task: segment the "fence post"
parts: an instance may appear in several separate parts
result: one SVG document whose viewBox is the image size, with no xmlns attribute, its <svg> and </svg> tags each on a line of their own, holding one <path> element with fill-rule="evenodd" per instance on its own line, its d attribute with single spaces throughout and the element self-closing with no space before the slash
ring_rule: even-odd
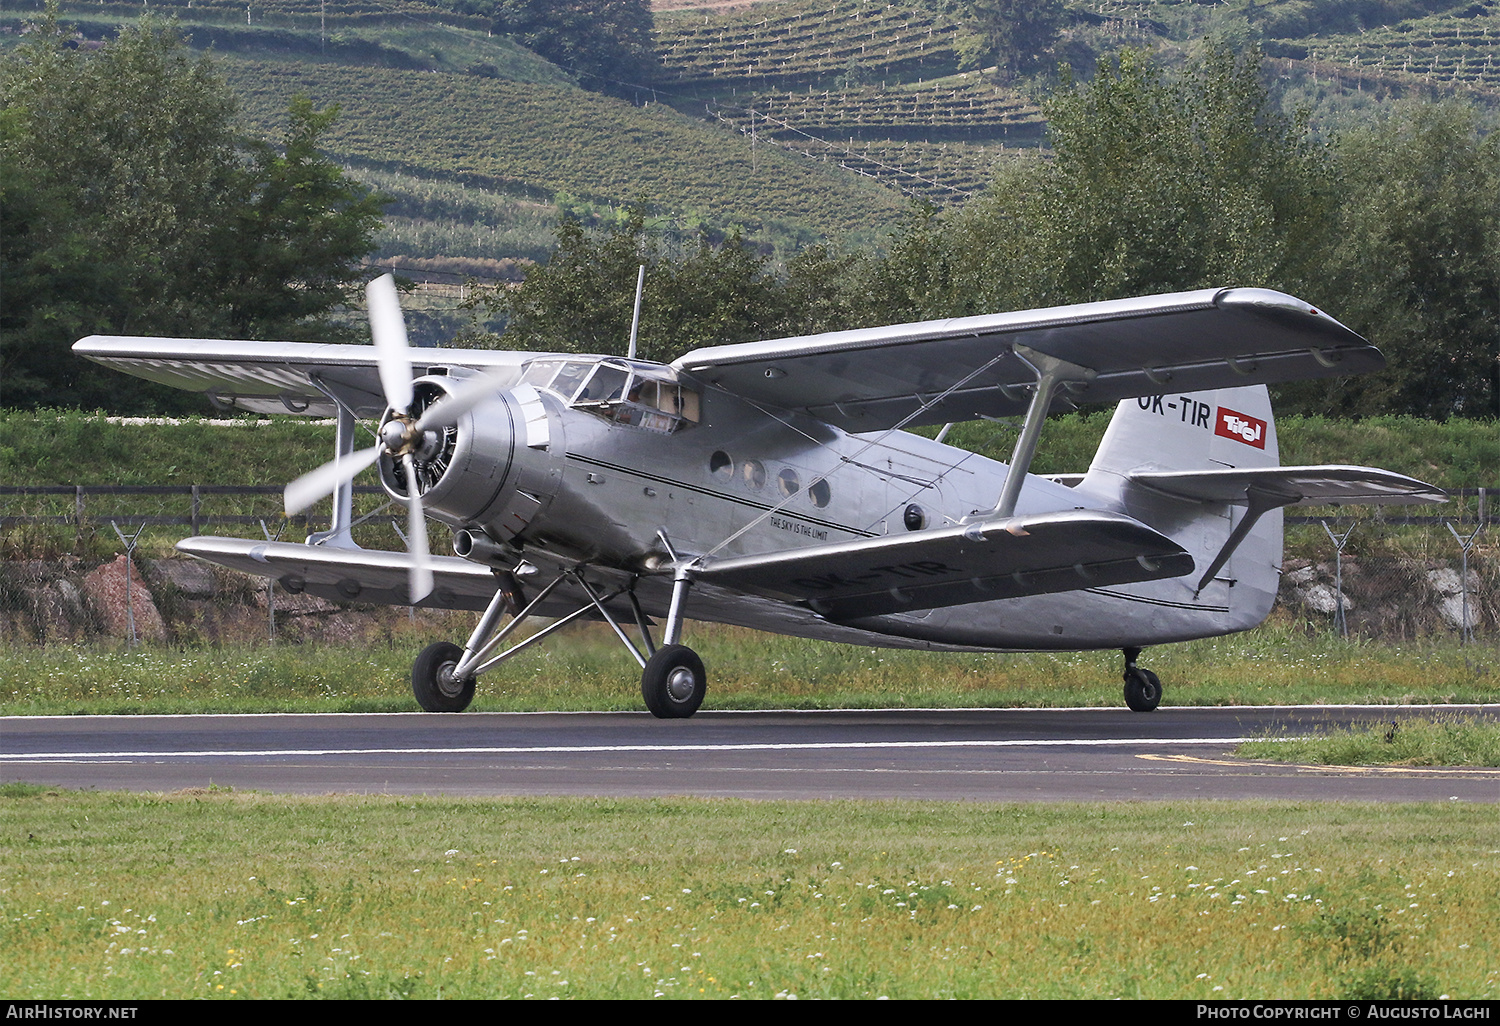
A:
<svg viewBox="0 0 1500 1026">
<path fill-rule="evenodd" d="M 126 556 L 127 562 L 125 570 L 126 584 L 128 644 L 133 647 L 138 641 L 133 612 L 133 591 L 131 577 L 131 571 L 133 567 L 133 551 L 140 535 L 147 524 L 142 523 L 133 536 L 127 538 L 115 521 L 111 519 L 111 526 L 126 548 Z"/>
<path fill-rule="evenodd" d="M 1319 521 L 1328 535 L 1335 545 L 1336 552 L 1335 599 L 1336 604 L 1335 623 L 1342 636 L 1347 640 L 1348 632 L 1342 590 L 1342 553 L 1349 537 L 1358 525 L 1353 523 L 1342 536 L 1334 534 L 1325 521 Z"/>
<path fill-rule="evenodd" d="M 84 485 L 75 485 L 75 549 L 82 544 L 84 532 L 85 512 Z"/>
<path fill-rule="evenodd" d="M 1445 521 L 1445 526 L 1460 544 L 1461 550 L 1461 592 L 1462 596 L 1460 644 L 1473 641 L 1472 626 L 1470 622 L 1470 611 L 1468 581 L 1468 555 L 1478 535 L 1484 526 L 1482 522 L 1466 540 L 1458 534 L 1451 522 Z"/>
<path fill-rule="evenodd" d="M 193 484 L 191 492 L 191 534 L 196 537 L 200 534 L 200 493 L 198 484 Z"/>
<path fill-rule="evenodd" d="M 274 614 L 274 588 L 277 579 L 273 576 L 267 576 L 268 629 L 268 641 L 274 642 L 276 633 Z M 288 519 L 283 518 L 282 522 L 274 536 L 268 529 L 264 520 L 260 520 L 260 526 L 265 537 L 268 542 L 277 542 L 288 524 Z"/>
</svg>

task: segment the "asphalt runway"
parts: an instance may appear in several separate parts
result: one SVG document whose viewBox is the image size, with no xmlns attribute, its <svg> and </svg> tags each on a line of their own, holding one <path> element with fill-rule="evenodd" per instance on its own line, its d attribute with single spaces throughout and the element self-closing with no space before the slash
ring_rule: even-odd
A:
<svg viewBox="0 0 1500 1026">
<path fill-rule="evenodd" d="M 758 799 L 886 799 L 1034 801 L 1249 799 L 1500 802 L 1500 770 L 1323 768 L 1240 761 L 1230 754 L 1237 740 L 1275 730 L 1300 735 L 1354 722 L 1398 720 L 1432 713 L 1469 713 L 1500 720 L 1500 705 L 1423 707 L 1164 708 L 1147 715 L 1112 709 L 757 712 L 703 712 L 686 721 L 659 721 L 643 713 L 533 713 L 0 717 L 0 781 L 23 781 L 63 787 L 160 791 L 215 785 L 282 793 L 378 793 L 470 795 L 706 796 Z"/>
</svg>

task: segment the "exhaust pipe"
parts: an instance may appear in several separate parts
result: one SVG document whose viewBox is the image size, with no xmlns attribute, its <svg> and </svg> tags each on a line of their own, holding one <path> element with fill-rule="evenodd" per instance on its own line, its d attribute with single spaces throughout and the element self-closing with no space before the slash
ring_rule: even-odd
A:
<svg viewBox="0 0 1500 1026">
<path fill-rule="evenodd" d="M 484 533 L 461 529 L 453 533 L 453 550 L 460 557 L 507 570 L 515 560 L 515 549 L 497 542 Z"/>
</svg>

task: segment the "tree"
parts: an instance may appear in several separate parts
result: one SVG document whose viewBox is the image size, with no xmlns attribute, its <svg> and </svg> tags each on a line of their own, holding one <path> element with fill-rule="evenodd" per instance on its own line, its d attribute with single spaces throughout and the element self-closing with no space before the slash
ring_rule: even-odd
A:
<svg viewBox="0 0 1500 1026">
<path fill-rule="evenodd" d="M 306 97 L 296 97 L 291 101 L 287 131 L 279 148 L 262 141 L 250 142 L 251 163 L 243 175 L 240 190 L 216 247 L 228 257 L 221 270 L 220 295 L 229 329 L 236 337 L 285 338 L 304 331 L 327 338 L 338 331 L 329 322 L 330 314 L 353 301 L 358 280 L 351 272 L 359 260 L 371 251 L 373 234 L 380 228 L 385 199 L 356 185 L 317 150 L 318 139 L 337 117 L 337 107 L 318 112 Z"/>
<path fill-rule="evenodd" d="M 1056 155 L 1042 199 L 1047 245 L 1057 266 L 1059 292 L 1069 300 L 1103 299 L 1204 286 L 1246 283 L 1294 290 L 1307 280 L 1335 202 L 1322 153 L 1309 139 L 1305 124 L 1282 113 L 1261 81 L 1261 59 L 1257 50 L 1239 54 L 1212 42 L 1173 79 L 1146 53 L 1126 50 L 1115 64 L 1102 63 L 1091 84 L 1067 81 L 1045 106 L 1050 141 Z"/>
<path fill-rule="evenodd" d="M 632 87 L 654 80 L 659 64 L 655 48 L 653 15 L 647 0 L 497 0 L 494 9 L 496 30 L 509 35 L 524 46 L 580 78 L 584 87 L 618 95 L 629 95 Z"/>
<path fill-rule="evenodd" d="M 1330 295 L 1338 298 L 1340 319 L 1382 346 L 1391 364 L 1385 372 L 1354 380 L 1337 394 L 1314 393 L 1318 409 L 1339 412 L 1387 410 L 1440 418 L 1452 415 L 1500 417 L 1500 165 L 1500 146 L 1494 136 L 1482 133 L 1473 107 L 1453 101 L 1440 104 L 1404 104 L 1375 124 L 1340 136 L 1334 150 L 1344 200 L 1326 268 Z"/>
<path fill-rule="evenodd" d="M 69 345 L 87 333 L 330 338 L 328 315 L 357 282 L 357 261 L 369 252 L 381 205 L 316 152 L 316 139 L 332 116 L 295 103 L 283 148 L 254 144 L 243 154 L 233 129 L 234 99 L 208 59 L 192 57 L 173 30 L 151 22 L 126 30 L 95 54 L 83 53 L 50 11 L 0 64 L 0 133 L 4 142 L 0 239 L 5 258 L 0 273 L 0 398 L 10 405 L 100 405 L 115 411 L 199 408 L 202 399 L 107 372 L 72 356 Z"/>
<path fill-rule="evenodd" d="M 1063 0 L 968 0 L 965 4 L 966 23 L 973 33 L 965 64 L 980 65 L 993 61 L 1001 78 L 1007 81 L 1041 66 L 1050 54 L 1057 40 L 1064 13 Z"/>
<path fill-rule="evenodd" d="M 573 218 L 559 225 L 557 248 L 549 262 L 533 269 L 519 288 L 498 294 L 491 302 L 496 312 L 507 312 L 511 319 L 501 343 L 510 348 L 623 355 L 627 352 L 638 267 L 647 266 L 638 347 L 640 357 L 664 362 L 696 347 L 776 336 L 786 319 L 788 307 L 784 287 L 763 258 L 734 235 L 715 246 L 702 233 L 681 243 L 677 254 L 671 254 L 660 233 L 650 230 L 644 210 L 637 206 L 619 225 L 592 233 Z"/>
</svg>

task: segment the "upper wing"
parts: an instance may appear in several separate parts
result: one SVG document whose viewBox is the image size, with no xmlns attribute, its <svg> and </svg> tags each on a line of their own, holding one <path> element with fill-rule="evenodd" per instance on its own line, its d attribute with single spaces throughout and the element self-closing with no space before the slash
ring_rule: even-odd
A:
<svg viewBox="0 0 1500 1026">
<path fill-rule="evenodd" d="M 799 409 L 852 432 L 878 430 L 904 422 L 909 426 L 959 421 L 978 415 L 1005 416 L 1024 413 L 1036 375 L 1012 350 L 1018 344 L 1098 372 L 1091 382 L 1066 385 L 1059 402 L 1114 402 L 1122 398 L 1363 373 L 1384 367 L 1380 351 L 1332 318 L 1294 297 L 1263 289 L 1210 289 L 1176 294 L 838 332 L 699 349 L 676 360 L 673 366 L 738 395 L 784 408 Z M 925 411 L 920 407 L 952 389 L 951 393 Z"/>
<path fill-rule="evenodd" d="M 109 367 L 167 385 L 207 394 L 216 406 L 232 406 L 259 413 L 299 413 L 315 416 L 332 416 L 337 410 L 328 393 L 332 393 L 359 417 L 378 416 L 386 409 L 373 346 L 146 337 L 95 336 L 86 337 L 73 345 L 74 353 Z M 436 368 L 460 368 L 489 371 L 516 368 L 535 354 L 499 351 L 425 348 L 411 350 L 417 375 Z"/>
<path fill-rule="evenodd" d="M 803 603 L 831 621 L 1180 576 L 1191 572 L 1195 562 L 1185 550 L 1160 533 L 1128 517 L 1107 512 L 1078 510 L 988 521 L 893 536 L 717 560 L 698 573 L 702 580 L 774 599 Z"/>
<path fill-rule="evenodd" d="M 1375 468 L 1338 465 L 1322 465 L 1251 469 L 1231 469 L 1200 471 L 1159 471 L 1130 473 L 1130 480 L 1171 495 L 1195 500 L 1246 505 L 1251 488 L 1275 500 L 1275 505 L 1412 504 L 1445 502 L 1448 494 L 1440 488 L 1401 474 Z"/>
</svg>

